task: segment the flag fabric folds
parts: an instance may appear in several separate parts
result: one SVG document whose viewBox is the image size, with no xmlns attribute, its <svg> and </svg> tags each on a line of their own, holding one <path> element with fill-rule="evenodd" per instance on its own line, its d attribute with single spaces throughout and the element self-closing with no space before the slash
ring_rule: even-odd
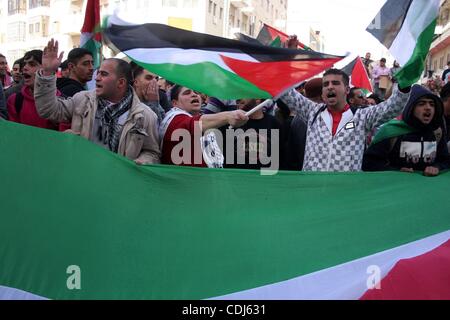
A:
<svg viewBox="0 0 450 320">
<path fill-rule="evenodd" d="M 374 92 L 368 75 L 361 58 L 358 56 L 342 69 L 350 78 L 350 84 L 354 87 L 358 87 L 363 89 L 367 92 Z"/>
<path fill-rule="evenodd" d="M 257 37 L 258 41 L 265 45 L 279 47 L 283 46 L 283 44 L 286 44 L 289 39 L 289 35 L 271 26 L 264 24 Z M 312 50 L 308 46 L 298 41 L 298 48 L 304 50 Z"/>
<path fill-rule="evenodd" d="M 402 66 L 402 67 L 395 76 L 401 87 L 406 87 L 411 85 L 418 81 L 424 69 L 426 59 L 434 35 L 440 4 L 440 0 L 388 0 L 376 17 L 367 30 L 385 46 Z"/>
<path fill-rule="evenodd" d="M 315 173 L 283 172 L 274 176 L 261 176 L 258 171 L 225 170 L 168 166 L 139 166 L 80 137 L 22 125 L 0 120 L 0 175 L 4 182 L 0 186 L 0 298 L 103 299 L 348 299 L 371 298 L 367 285 L 386 279 L 380 290 L 389 289 L 390 272 L 400 273 L 423 285 L 409 288 L 432 298 L 450 298 L 448 244 L 450 237 L 450 203 L 447 199 L 450 172 L 431 179 L 418 174 L 388 173 Z M 429 265 L 435 265 L 431 274 L 426 272 Z M 77 280 L 81 290 L 72 289 Z"/>
<path fill-rule="evenodd" d="M 93 55 L 94 61 L 94 68 L 98 68 L 100 64 L 101 59 L 101 55 L 100 51 L 102 38 L 101 37 L 100 5 L 99 2 L 101 0 L 88 0 L 87 2 L 85 14 L 85 19 L 81 30 L 80 47 L 88 49 Z"/>
<path fill-rule="evenodd" d="M 113 16 L 108 19 L 108 24 L 103 33 L 111 44 L 141 66 L 171 81 L 201 92 L 211 96 L 223 99 L 258 98 L 272 98 L 280 95 L 297 84 L 333 66 L 333 65 L 343 57 L 324 54 L 310 51 L 275 48 L 183 30 L 160 24 L 151 24 L 133 25 L 120 20 L 117 16 Z"/>
</svg>

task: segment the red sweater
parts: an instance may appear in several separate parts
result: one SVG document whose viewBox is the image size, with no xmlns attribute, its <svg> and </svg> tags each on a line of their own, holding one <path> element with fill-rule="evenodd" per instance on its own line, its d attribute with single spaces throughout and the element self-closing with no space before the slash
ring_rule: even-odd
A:
<svg viewBox="0 0 450 320">
<path fill-rule="evenodd" d="M 36 127 L 54 130 L 58 130 L 58 125 L 46 119 L 40 117 L 37 112 L 34 97 L 29 87 L 27 86 L 22 86 L 21 92 L 24 97 L 22 107 L 18 115 L 16 111 L 15 104 L 16 94 L 11 95 L 7 100 L 8 116 L 9 120 L 15 122 Z"/>
<path fill-rule="evenodd" d="M 191 153 L 189 162 L 183 162 L 177 165 L 186 166 L 203 167 L 207 167 L 206 163 L 204 162 L 200 147 L 200 143 L 198 141 L 197 146 L 199 150 L 194 150 L 194 133 L 195 123 L 199 121 L 201 115 L 190 117 L 187 115 L 180 114 L 175 117 L 171 122 L 166 131 L 163 139 L 163 143 L 161 163 L 166 164 L 175 165 L 175 164 L 172 158 L 172 151 L 177 144 L 180 148 L 182 144 L 186 145 L 186 142 L 183 143 L 183 138 L 179 138 L 179 141 L 171 141 L 171 138 L 174 131 L 178 129 L 184 129 L 189 131 L 190 137 L 190 148 Z M 200 157 L 202 163 L 195 163 L 195 157 L 194 159 L 195 152 L 200 152 L 200 155 L 197 154 L 197 158 Z M 183 152 L 176 152 L 176 157 L 183 157 Z"/>
</svg>

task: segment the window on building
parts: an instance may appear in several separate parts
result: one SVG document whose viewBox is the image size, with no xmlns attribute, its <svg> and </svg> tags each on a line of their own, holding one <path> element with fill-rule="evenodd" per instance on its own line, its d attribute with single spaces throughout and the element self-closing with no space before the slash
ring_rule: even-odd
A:
<svg viewBox="0 0 450 320">
<path fill-rule="evenodd" d="M 217 9 L 217 4 L 215 3 L 214 2 L 213 9 L 213 15 L 215 18 Z"/>
<path fill-rule="evenodd" d="M 211 15 L 212 12 L 213 4 L 212 0 L 209 0 L 208 10 L 208 14 L 209 12 Z"/>
<path fill-rule="evenodd" d="M 219 18 L 222 19 L 223 19 L 223 9 L 224 8 L 220 7 L 220 13 Z"/>
<path fill-rule="evenodd" d="M 12 22 L 14 23 L 9 23 L 7 26 L 7 41 L 10 42 L 14 42 L 21 41 L 21 42 L 25 41 L 26 37 L 26 23 L 24 22 Z"/>
<path fill-rule="evenodd" d="M 20 14 L 21 13 L 26 13 L 26 0 L 8 0 L 8 15 Z"/>
<path fill-rule="evenodd" d="M 177 7 L 178 5 L 178 0 L 163 0 L 162 2 L 162 6 L 165 7 Z"/>
<path fill-rule="evenodd" d="M 441 57 L 440 60 L 439 64 L 439 68 L 442 69 L 444 68 L 444 57 Z"/>
<path fill-rule="evenodd" d="M 34 29 L 35 27 L 35 32 L 38 33 L 40 32 L 40 24 L 38 21 L 36 24 L 35 22 L 35 26 Z"/>
<path fill-rule="evenodd" d="M 29 0 L 29 9 L 37 8 L 40 7 L 50 7 L 50 0 Z"/>
<path fill-rule="evenodd" d="M 29 34 L 33 34 L 34 33 L 33 29 L 34 31 L 34 24 L 29 24 Z"/>
<path fill-rule="evenodd" d="M 437 69 L 437 64 L 438 64 L 437 60 L 434 60 L 433 67 L 434 65 L 434 70 L 432 70 L 436 72 L 438 68 Z"/>
</svg>

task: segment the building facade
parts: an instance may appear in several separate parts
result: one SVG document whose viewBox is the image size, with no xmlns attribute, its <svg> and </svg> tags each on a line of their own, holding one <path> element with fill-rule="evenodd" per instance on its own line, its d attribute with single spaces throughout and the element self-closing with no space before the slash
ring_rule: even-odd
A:
<svg viewBox="0 0 450 320">
<path fill-rule="evenodd" d="M 436 30 L 437 35 L 431 45 L 429 54 L 427 62 L 425 77 L 436 76 L 441 76 L 443 72 L 446 68 L 448 62 L 450 62 L 450 0 L 446 0 L 441 3 L 441 7 Z"/>
<path fill-rule="evenodd" d="M 251 36 L 256 37 L 263 24 L 266 23 L 286 32 L 286 24 L 288 0 L 100 0 L 101 16 L 113 14 L 115 10 L 119 10 L 121 17 L 129 21 L 137 23 L 151 22 L 160 23 L 198 32 L 232 38 L 236 32 L 241 32 Z M 48 40 L 52 37 L 58 40 L 61 48 L 67 52 L 79 45 L 81 28 L 84 20 L 84 16 L 87 0 L 1 0 L 0 5 L 0 52 L 7 56 L 10 63 L 24 54 L 28 50 L 44 48 Z"/>
</svg>

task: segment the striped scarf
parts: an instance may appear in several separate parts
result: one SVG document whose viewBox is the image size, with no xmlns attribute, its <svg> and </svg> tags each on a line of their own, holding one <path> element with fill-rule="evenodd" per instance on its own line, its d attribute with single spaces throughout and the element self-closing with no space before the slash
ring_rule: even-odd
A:
<svg viewBox="0 0 450 320">
<path fill-rule="evenodd" d="M 124 114 L 131 109 L 132 101 L 133 97 L 132 90 L 129 88 L 127 93 L 121 101 L 116 104 L 111 104 L 107 100 L 100 98 L 98 100 L 98 106 L 96 118 L 99 119 L 99 126 L 97 132 L 97 136 L 99 140 L 109 147 L 110 151 L 117 153 L 121 134 L 124 125 L 119 123 L 119 118 Z"/>
</svg>

